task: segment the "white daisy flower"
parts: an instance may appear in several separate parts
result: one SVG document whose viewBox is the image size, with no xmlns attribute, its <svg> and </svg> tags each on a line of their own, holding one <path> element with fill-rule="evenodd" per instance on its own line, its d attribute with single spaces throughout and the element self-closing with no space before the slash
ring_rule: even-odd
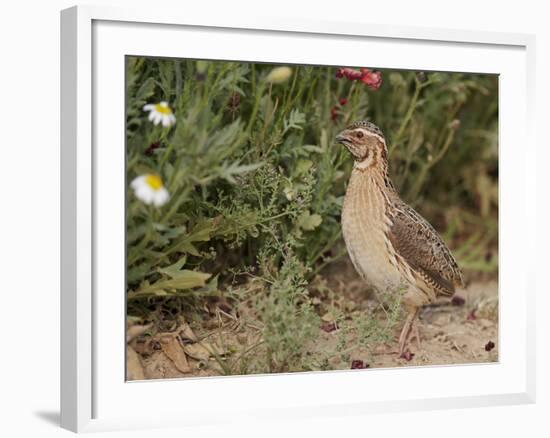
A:
<svg viewBox="0 0 550 438">
<path fill-rule="evenodd" d="M 134 191 L 135 196 L 146 204 L 150 205 L 152 204 L 159 207 L 165 204 L 168 200 L 170 196 L 168 190 L 164 187 L 161 179 L 159 176 L 151 174 L 146 174 L 136 177 L 131 183 L 131 187 Z"/>
<path fill-rule="evenodd" d="M 144 105 L 143 110 L 145 111 L 149 111 L 149 115 L 148 119 L 156 125 L 160 123 L 165 127 L 169 127 L 175 124 L 176 120 L 175 116 L 172 111 L 167 102 L 163 101 L 155 104 L 148 104 Z"/>
</svg>

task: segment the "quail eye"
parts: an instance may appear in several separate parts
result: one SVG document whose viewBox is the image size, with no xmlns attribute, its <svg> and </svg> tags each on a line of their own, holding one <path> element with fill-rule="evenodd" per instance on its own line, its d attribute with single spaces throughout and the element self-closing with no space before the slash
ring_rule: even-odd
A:
<svg viewBox="0 0 550 438">
<path fill-rule="evenodd" d="M 357 138 L 363 138 L 364 135 L 363 132 L 359 131 L 355 134 Z"/>
</svg>

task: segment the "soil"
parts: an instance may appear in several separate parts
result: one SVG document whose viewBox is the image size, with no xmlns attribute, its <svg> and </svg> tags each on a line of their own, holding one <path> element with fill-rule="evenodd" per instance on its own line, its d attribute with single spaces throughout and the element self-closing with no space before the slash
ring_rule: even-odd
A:
<svg viewBox="0 0 550 438">
<path fill-rule="evenodd" d="M 367 349 L 358 345 L 357 333 L 351 332 L 347 335 L 348 345 L 356 345 L 344 354 L 328 354 L 327 367 L 310 368 L 310 370 L 329 369 L 374 368 L 431 365 L 466 364 L 498 361 L 498 286 L 496 280 L 484 279 L 471 283 L 466 289 L 458 291 L 452 300 L 444 299 L 422 309 L 416 326 L 420 339 L 412 338 L 405 357 L 397 357 L 397 339 L 403 320 L 398 321 L 388 342 Z M 182 321 L 169 332 L 148 332 L 149 327 L 131 326 L 128 331 L 128 368 L 127 376 L 129 380 L 209 376 L 261 372 L 255 371 L 242 359 L 262 347 L 261 331 L 258 325 L 248 322 L 243 324 L 243 318 L 223 306 L 217 306 L 212 320 L 203 326 L 198 326 Z M 380 301 L 347 265 L 336 266 L 334 272 L 324 272 L 324 278 L 331 278 L 327 283 L 332 290 L 340 291 L 339 304 L 359 315 L 380 315 Z M 327 357 L 327 352 L 335 352 L 340 339 L 339 326 L 324 314 L 315 345 L 306 346 L 310 358 Z"/>
<path fill-rule="evenodd" d="M 358 350 L 352 354 L 353 360 L 361 360 L 371 368 L 379 368 L 405 366 L 460 364 L 493 362 L 498 362 L 498 289 L 496 281 L 486 283 L 475 283 L 459 294 L 465 299 L 465 303 L 461 305 L 454 305 L 447 300 L 439 302 L 422 310 L 417 326 L 420 337 L 420 345 L 416 339 L 412 339 L 409 348 L 412 354 L 403 359 L 392 353 L 397 350 L 397 331 L 394 343 L 377 348 L 375 354 L 371 355 L 367 352 Z"/>
</svg>

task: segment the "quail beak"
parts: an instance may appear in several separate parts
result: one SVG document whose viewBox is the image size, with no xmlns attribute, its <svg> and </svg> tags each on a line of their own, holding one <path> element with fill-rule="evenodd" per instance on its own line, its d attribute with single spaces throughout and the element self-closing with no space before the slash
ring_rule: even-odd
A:
<svg viewBox="0 0 550 438">
<path fill-rule="evenodd" d="M 348 137 L 345 132 L 346 131 L 342 131 L 335 138 L 337 143 L 344 144 L 342 145 L 347 146 L 350 142 Z"/>
</svg>

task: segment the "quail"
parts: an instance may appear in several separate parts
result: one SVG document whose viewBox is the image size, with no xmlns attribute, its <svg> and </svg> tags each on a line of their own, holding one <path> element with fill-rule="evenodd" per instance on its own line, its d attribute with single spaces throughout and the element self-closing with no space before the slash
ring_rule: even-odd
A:
<svg viewBox="0 0 550 438">
<path fill-rule="evenodd" d="M 362 278 L 379 291 L 393 293 L 403 293 L 401 301 L 407 315 L 399 339 L 399 356 L 403 355 L 420 308 L 424 305 L 431 303 L 440 295 L 453 296 L 456 287 L 463 287 L 463 276 L 453 255 L 430 223 L 400 198 L 388 174 L 388 151 L 384 135 L 376 125 L 368 121 L 360 120 L 350 125 L 336 136 L 336 141 L 348 149 L 355 161 L 346 191 L 342 213 L 342 230 L 348 254 L 356 270 Z"/>
</svg>

